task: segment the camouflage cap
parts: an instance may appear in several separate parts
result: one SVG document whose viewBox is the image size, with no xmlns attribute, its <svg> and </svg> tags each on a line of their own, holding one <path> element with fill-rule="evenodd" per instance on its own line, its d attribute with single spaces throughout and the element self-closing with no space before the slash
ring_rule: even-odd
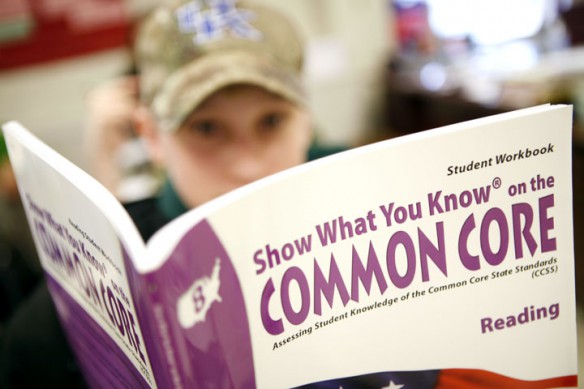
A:
<svg viewBox="0 0 584 389">
<path fill-rule="evenodd" d="M 300 105 L 306 104 L 306 96 L 301 82 L 304 42 L 295 28 L 286 17 L 270 8 L 246 1 L 226 0 L 172 0 L 157 9 L 143 22 L 136 38 L 136 59 L 141 78 L 141 99 L 152 108 L 164 131 L 175 131 L 193 110 L 210 95 L 224 87 L 235 84 L 250 84 L 259 86 Z"/>
</svg>

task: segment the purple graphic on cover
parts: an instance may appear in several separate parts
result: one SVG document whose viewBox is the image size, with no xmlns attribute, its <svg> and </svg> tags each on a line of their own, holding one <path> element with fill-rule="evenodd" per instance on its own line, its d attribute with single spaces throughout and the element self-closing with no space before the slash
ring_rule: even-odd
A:
<svg viewBox="0 0 584 389">
<path fill-rule="evenodd" d="M 223 246 L 207 221 L 202 221 L 191 229 L 182 239 L 167 262 L 158 270 L 146 276 L 146 288 L 153 307 L 157 330 L 151 331 L 159 337 L 153 343 L 159 345 L 161 355 L 165 355 L 165 373 L 174 387 L 255 388 L 255 379 L 250 334 L 244 300 L 239 281 L 232 263 Z M 153 362 L 153 369 L 158 377 L 158 364 Z"/>
</svg>

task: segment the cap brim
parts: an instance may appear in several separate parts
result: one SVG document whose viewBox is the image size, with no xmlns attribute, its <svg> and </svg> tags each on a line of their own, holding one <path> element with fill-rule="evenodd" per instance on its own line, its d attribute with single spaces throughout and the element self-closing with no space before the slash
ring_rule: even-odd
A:
<svg viewBox="0 0 584 389">
<path fill-rule="evenodd" d="M 231 85 L 240 84 L 254 85 L 263 88 L 292 102 L 299 105 L 307 105 L 306 96 L 298 75 L 292 70 L 288 71 L 281 66 L 277 66 L 267 58 L 246 52 L 211 53 L 184 66 L 172 75 L 155 98 L 152 106 L 153 110 L 160 122 L 163 131 L 171 132 L 177 130 L 191 112 L 197 108 L 205 99 L 221 89 Z"/>
</svg>

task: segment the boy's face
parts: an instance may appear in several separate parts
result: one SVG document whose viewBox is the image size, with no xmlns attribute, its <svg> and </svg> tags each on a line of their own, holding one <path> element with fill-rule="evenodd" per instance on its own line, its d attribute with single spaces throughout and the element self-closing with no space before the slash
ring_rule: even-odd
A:
<svg viewBox="0 0 584 389">
<path fill-rule="evenodd" d="M 190 115 L 175 133 L 158 133 L 154 140 L 153 146 L 155 153 L 164 165 L 171 180 L 180 197 L 188 207 L 194 207 L 243 185 L 304 162 L 311 139 L 311 122 L 308 113 L 294 104 L 258 87 L 243 85 L 238 85 L 222 89 L 208 98 Z"/>
</svg>

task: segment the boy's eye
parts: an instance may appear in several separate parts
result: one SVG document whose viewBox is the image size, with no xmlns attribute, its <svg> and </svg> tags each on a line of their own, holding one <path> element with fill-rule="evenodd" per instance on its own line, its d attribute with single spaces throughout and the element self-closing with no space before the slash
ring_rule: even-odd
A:
<svg viewBox="0 0 584 389">
<path fill-rule="evenodd" d="M 215 122 L 211 121 L 199 121 L 192 123 L 190 126 L 192 130 L 196 132 L 196 133 L 205 137 L 210 137 L 214 135 L 218 132 L 218 126 Z"/>
<path fill-rule="evenodd" d="M 261 120 L 261 127 L 264 129 L 272 129 L 276 128 L 283 122 L 284 118 L 284 114 L 280 113 L 270 113 L 265 115 L 264 115 Z"/>
</svg>

